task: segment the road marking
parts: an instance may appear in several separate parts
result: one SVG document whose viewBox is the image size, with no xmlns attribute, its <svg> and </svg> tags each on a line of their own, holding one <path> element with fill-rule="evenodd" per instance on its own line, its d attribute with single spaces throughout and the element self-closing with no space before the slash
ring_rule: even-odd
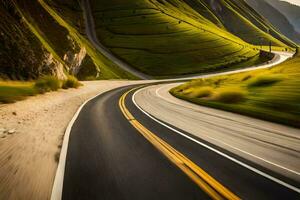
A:
<svg viewBox="0 0 300 200">
<path fill-rule="evenodd" d="M 208 174 L 202 169 L 186 157 L 171 146 L 153 133 L 136 120 L 126 107 L 125 103 L 125 99 L 128 94 L 137 88 L 133 88 L 135 89 L 130 90 L 123 94 L 119 100 L 119 106 L 122 112 L 126 118 L 133 126 L 135 128 L 153 145 L 162 153 L 173 163 L 178 167 L 189 177 L 204 191 L 213 199 L 218 200 L 224 199 L 239 200 L 240 198 L 238 197 L 221 184 Z"/>
<path fill-rule="evenodd" d="M 214 138 L 207 135 L 206 137 L 210 139 L 220 143 L 229 147 L 233 149 L 248 155 L 255 158 L 272 165 L 282 169 L 290 172 L 297 175 L 298 176 L 300 176 L 300 172 L 293 170 L 278 164 L 271 161 L 267 160 L 263 158 L 248 152 L 233 146 L 220 140 Z M 169 85 L 166 85 L 159 88 L 157 88 L 155 92 L 157 96 L 165 100 L 166 101 L 176 105 L 180 106 L 182 106 L 174 101 L 168 99 L 159 94 L 159 91 Z M 197 112 L 199 111 L 191 107 L 185 106 L 184 107 L 192 110 Z M 136 93 L 140 92 L 142 91 L 138 91 Z"/>
<path fill-rule="evenodd" d="M 287 183 L 276 178 L 253 167 L 242 162 L 218 150 L 191 137 L 173 128 L 159 120 L 155 118 L 145 111 L 136 103 L 135 99 L 135 95 L 143 89 L 140 89 L 134 93 L 132 97 L 132 100 L 136 107 L 146 115 L 153 120 L 167 128 L 175 132 L 192 141 L 216 153 L 240 165 L 264 177 L 290 189 L 300 194 L 300 189 Z"/>
</svg>

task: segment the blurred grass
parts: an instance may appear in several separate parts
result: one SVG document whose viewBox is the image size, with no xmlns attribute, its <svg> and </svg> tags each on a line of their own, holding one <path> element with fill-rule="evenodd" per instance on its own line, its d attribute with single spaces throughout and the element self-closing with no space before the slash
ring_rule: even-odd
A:
<svg viewBox="0 0 300 200">
<path fill-rule="evenodd" d="M 268 69 L 264 69 L 248 72 L 230 75 L 221 76 L 210 78 L 193 80 L 177 87 L 172 89 L 170 93 L 177 97 L 198 104 L 234 112 L 262 119 L 276 122 L 300 128 L 300 56 L 298 53 L 294 58 L 274 67 Z M 220 91 L 227 91 L 238 92 L 243 94 L 239 101 L 221 101 L 216 97 Z M 194 96 L 190 96 L 194 91 L 198 91 L 207 87 L 213 88 L 213 93 L 212 98 L 205 98 Z"/>
<path fill-rule="evenodd" d="M 75 77 L 71 76 L 70 76 L 65 80 L 60 80 L 55 77 L 51 76 L 45 76 L 35 81 L 30 82 L 14 81 L 0 81 L 0 103 L 13 103 L 17 101 L 22 100 L 29 96 L 32 96 L 45 93 L 47 92 L 56 91 L 62 88 L 64 89 L 73 88 L 77 88 L 82 85 L 81 84 Z"/>
<path fill-rule="evenodd" d="M 43 93 L 53 91 L 57 91 L 60 87 L 61 89 L 62 84 L 60 80 L 55 77 L 51 76 L 45 76 L 43 77 L 42 77 L 36 81 L 34 86 L 37 90 L 39 93 Z"/>
<path fill-rule="evenodd" d="M 253 77 L 249 83 L 248 82 L 248 87 L 262 87 L 274 84 L 283 80 L 284 80 L 284 76 L 279 74 L 268 74 L 266 75 L 259 75 L 254 78 Z"/>
<path fill-rule="evenodd" d="M 225 88 L 224 88 L 217 90 L 212 99 L 215 101 L 221 102 L 224 103 L 238 103 L 244 100 L 246 95 L 246 93 L 243 89 L 236 87 L 227 87 Z"/>
<path fill-rule="evenodd" d="M 27 83 L 23 82 L 2 82 L 1 80 L 0 85 L 0 102 L 5 103 L 12 103 L 16 101 L 24 99 L 27 95 L 28 96 L 36 95 L 38 92 L 34 86 L 34 82 Z"/>
<path fill-rule="evenodd" d="M 63 81 L 62 86 L 63 89 L 73 88 L 77 88 L 82 85 L 76 78 L 76 77 L 69 75 L 66 80 Z"/>
</svg>

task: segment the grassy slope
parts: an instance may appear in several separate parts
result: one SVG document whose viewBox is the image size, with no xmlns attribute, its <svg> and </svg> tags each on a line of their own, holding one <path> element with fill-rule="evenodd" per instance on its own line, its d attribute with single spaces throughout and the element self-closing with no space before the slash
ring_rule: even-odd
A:
<svg viewBox="0 0 300 200">
<path fill-rule="evenodd" d="M 33 43 L 40 48 L 31 47 L 33 50 L 41 48 L 52 54 L 54 59 L 65 66 L 65 73 L 67 74 L 69 63 L 64 60 L 65 55 L 73 56 L 79 52 L 80 48 L 85 48 L 87 51 L 87 55 L 81 68 L 79 77 L 82 79 L 115 79 L 119 78 L 136 79 L 132 75 L 120 69 L 95 49 L 84 36 L 84 23 L 82 17 L 82 13 L 78 1 L 70 1 L 66 0 L 62 1 L 56 1 L 48 0 L 48 2 L 36 0 L 29 4 L 23 1 L 16 0 L 12 1 L 12 9 L 14 9 L 22 19 L 26 27 L 16 27 L 22 32 L 27 27 L 40 43 Z M 37 75 L 30 76 L 29 79 L 34 79 L 40 75 L 50 73 L 52 65 L 48 67 L 48 71 L 43 71 L 37 66 Z M 19 79 L 23 79 L 23 73 L 14 70 L 17 75 L 11 75 Z M 35 61 L 40 58 L 40 62 L 45 62 L 45 57 L 41 56 L 40 57 L 32 58 Z M 10 65 L 14 65 L 15 62 L 12 59 Z M 23 55 L 28 47 L 22 51 Z M 29 66 L 25 66 L 25 68 L 30 68 Z M 7 15 L 6 12 L 4 18 Z M 2 52 L 2 46 L 0 49 Z M 1 28 L 5 25 L 3 24 Z"/>
<path fill-rule="evenodd" d="M 177 97 L 202 105 L 209 106 L 235 112 L 252 116 L 263 119 L 300 127 L 300 95 L 299 91 L 300 85 L 300 55 L 297 55 L 296 57 L 270 69 L 259 70 L 232 75 L 222 76 L 202 80 L 200 79 L 191 81 L 186 83 L 171 90 L 171 93 Z M 243 95 L 239 100 L 234 103 L 225 103 L 217 99 L 219 93 L 223 91 L 236 92 Z M 208 95 L 200 95 L 204 89 L 210 91 Z"/>
<path fill-rule="evenodd" d="M 32 96 L 38 93 L 36 89 L 34 87 L 34 83 L 32 82 L 1 82 L 0 80 L 0 102 L 7 103 L 11 103 L 20 100 L 24 99 L 27 96 Z"/>
<path fill-rule="evenodd" d="M 242 0 L 237 0 L 233 1 L 231 0 L 215 1 L 213 2 L 209 0 L 183 0 L 194 6 L 201 15 L 209 15 L 216 17 L 226 29 L 244 40 L 252 44 L 268 44 L 269 41 L 276 45 L 283 45 L 280 43 L 284 43 L 290 45 L 294 45 L 294 43 L 284 36 L 278 32 L 276 30 L 271 24 L 262 17 L 254 10 L 250 7 Z M 196 5 L 202 4 L 206 7 L 200 7 Z M 267 30 L 270 30 L 270 36 L 267 32 Z"/>
<path fill-rule="evenodd" d="M 52 1 L 47 1 L 39 0 L 40 3 L 47 12 L 63 27 L 67 29 L 69 33 L 80 46 L 86 48 L 88 54 L 98 68 L 100 72 L 98 79 L 105 79 L 126 78 L 130 78 L 130 79 L 134 78 L 133 76 L 125 72 L 115 65 L 95 49 L 92 45 L 78 30 L 65 20 L 64 19 L 56 9 L 51 7 L 48 3 Z"/>
<path fill-rule="evenodd" d="M 97 1 L 92 1 L 94 16 L 96 20 L 97 34 L 104 45 L 108 47 L 111 51 L 134 67 L 145 73 L 158 77 L 172 76 L 211 71 L 224 69 L 226 67 L 231 67 L 239 62 L 251 59 L 259 62 L 258 51 L 252 46 L 226 31 L 224 28 L 216 26 L 214 23 L 220 24 L 220 20 L 215 16 L 208 17 L 211 21 L 193 9 L 187 4 L 180 0 L 164 1 L 159 1 L 131 0 L 125 2 L 121 0 L 109 1 Z M 284 44 L 273 38 L 274 43 L 284 46 Z M 249 65 L 245 62 L 245 66 Z"/>
<path fill-rule="evenodd" d="M 267 19 L 271 23 L 282 33 L 289 38 L 295 42 L 299 43 L 300 41 L 300 34 L 296 32 L 294 28 L 285 15 L 280 12 L 271 4 L 270 4 L 265 0 L 246 0 L 246 2 L 250 5 L 258 12 Z"/>
<path fill-rule="evenodd" d="M 1 34 L 0 39 L 0 77 L 7 79 L 19 79 L 26 80 L 39 77 L 38 76 L 47 70 L 46 67 L 43 67 L 43 62 L 45 51 L 40 42 L 32 33 L 28 27 L 25 23 L 21 18 L 20 14 L 17 13 L 13 4 L 11 1 L 7 2 L 9 1 L 0 3 L 0 30 Z"/>
</svg>

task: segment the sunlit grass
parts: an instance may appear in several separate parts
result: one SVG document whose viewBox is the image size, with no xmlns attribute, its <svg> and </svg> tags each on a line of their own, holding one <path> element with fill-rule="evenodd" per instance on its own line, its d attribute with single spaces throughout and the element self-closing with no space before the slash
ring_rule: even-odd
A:
<svg viewBox="0 0 300 200">
<path fill-rule="evenodd" d="M 227 87 L 217 90 L 212 99 L 213 100 L 219 102 L 232 104 L 234 103 L 238 103 L 244 100 L 246 96 L 247 92 L 244 92 L 246 91 L 242 89 L 237 87 Z"/>
<path fill-rule="evenodd" d="M 0 84 L 0 103 L 12 103 L 16 101 L 24 99 L 26 96 L 30 96 L 35 95 L 38 93 L 35 87 L 34 86 L 34 82 L 7 82 L 1 81 Z"/>
<path fill-rule="evenodd" d="M 17 101 L 22 100 L 29 96 L 32 96 L 45 93 L 47 92 L 56 91 L 60 89 L 77 88 L 81 86 L 82 85 L 76 78 L 72 76 L 67 76 L 69 77 L 65 80 L 60 80 L 53 76 L 44 76 L 38 79 L 39 80 L 29 82 L 17 81 L 0 81 L 0 103 L 12 103 Z"/>
<path fill-rule="evenodd" d="M 174 95 L 180 98 L 202 105 L 204 105 L 235 112 L 294 126 L 300 127 L 300 55 L 297 55 L 296 57 L 269 69 L 264 69 L 248 72 L 230 75 L 221 76 L 204 79 L 199 79 L 191 81 L 172 89 L 170 92 Z M 189 96 L 195 91 L 201 91 L 201 88 L 206 88 L 209 87 L 213 88 L 213 94 L 211 98 L 199 98 L 196 96 Z M 224 102 L 221 96 L 216 95 L 221 91 L 227 91 L 224 96 L 231 96 L 227 102 L 227 98 Z"/>
<path fill-rule="evenodd" d="M 257 64 L 269 60 L 259 56 L 259 50 L 257 47 L 245 42 L 236 36 L 219 27 L 199 14 L 185 3 L 178 3 L 176 7 L 171 4 L 166 4 L 141 0 L 137 2 L 132 0 L 126 2 L 118 0 L 113 2 L 96 1 L 92 1 L 94 16 L 96 20 L 97 34 L 102 43 L 109 48 L 112 52 L 131 65 L 140 71 L 158 78 L 167 78 L 172 76 L 176 76 L 225 70 L 244 67 Z M 278 41 L 278 45 L 284 45 Z"/>
</svg>

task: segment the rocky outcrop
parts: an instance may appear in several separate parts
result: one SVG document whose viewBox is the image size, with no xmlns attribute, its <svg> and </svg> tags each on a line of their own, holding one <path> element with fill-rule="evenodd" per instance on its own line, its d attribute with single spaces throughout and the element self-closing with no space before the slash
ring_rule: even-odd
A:
<svg viewBox="0 0 300 200">
<path fill-rule="evenodd" d="M 37 1 L 33 1 L 29 4 L 22 0 L 16 0 L 12 1 L 1 1 L 0 6 L 0 79 L 25 80 L 36 79 L 43 75 L 54 75 L 61 79 L 66 78 L 67 73 L 77 75 L 81 68 L 82 62 L 86 55 L 86 49 L 82 47 L 70 36 L 68 31 L 53 19 Z"/>
</svg>

